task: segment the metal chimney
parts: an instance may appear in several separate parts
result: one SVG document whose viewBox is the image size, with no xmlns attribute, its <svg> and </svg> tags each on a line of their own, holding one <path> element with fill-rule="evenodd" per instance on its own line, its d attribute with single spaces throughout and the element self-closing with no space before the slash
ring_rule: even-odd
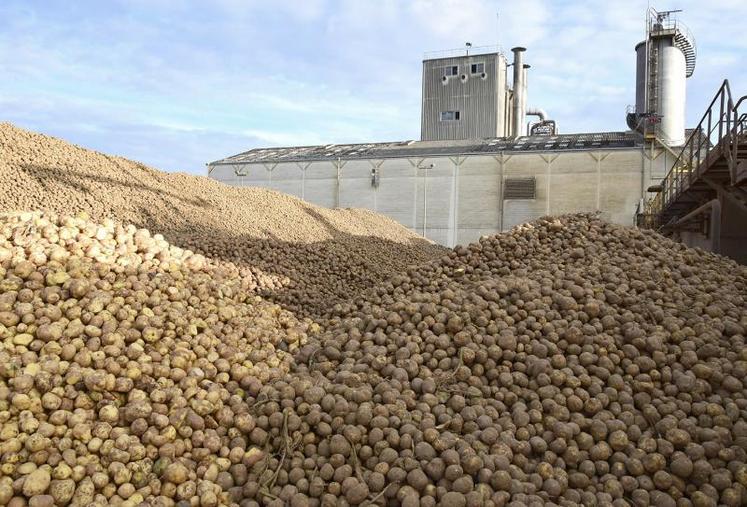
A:
<svg viewBox="0 0 747 507">
<path fill-rule="evenodd" d="M 528 70 L 531 66 L 528 64 L 524 64 L 523 67 L 522 85 L 523 89 L 522 94 L 522 117 L 524 122 L 521 126 L 521 132 L 524 132 L 526 130 L 527 122 L 526 115 L 527 117 L 527 107 L 528 85 Z"/>
<path fill-rule="evenodd" d="M 525 79 L 524 81 L 525 73 L 523 59 L 523 53 L 527 49 L 523 47 L 515 47 L 511 49 L 514 54 L 513 67 L 513 113 L 511 135 L 517 137 L 523 134 L 523 127 L 525 120 Z"/>
</svg>

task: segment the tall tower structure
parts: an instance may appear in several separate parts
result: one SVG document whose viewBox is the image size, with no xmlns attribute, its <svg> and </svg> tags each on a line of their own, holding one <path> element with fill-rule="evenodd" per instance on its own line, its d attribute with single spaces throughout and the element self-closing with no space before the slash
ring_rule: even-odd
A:
<svg viewBox="0 0 747 507">
<path fill-rule="evenodd" d="M 627 121 L 630 128 L 641 132 L 648 138 L 653 138 L 669 146 L 682 146 L 685 140 L 686 79 L 693 75 L 696 59 L 696 47 L 694 38 L 686 26 L 676 19 L 675 14 L 681 11 L 668 11 L 660 12 L 650 9 L 647 15 L 647 30 L 646 39 L 636 45 L 636 100 L 635 111 L 628 114 Z"/>
</svg>

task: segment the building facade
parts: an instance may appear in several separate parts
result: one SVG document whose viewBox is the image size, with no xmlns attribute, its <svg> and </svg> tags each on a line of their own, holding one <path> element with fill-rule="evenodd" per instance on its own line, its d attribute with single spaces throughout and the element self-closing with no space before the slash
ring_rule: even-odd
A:
<svg viewBox="0 0 747 507">
<path fill-rule="evenodd" d="M 412 230 L 438 243 L 449 246 L 476 241 L 481 236 L 505 231 L 516 225 L 545 215 L 575 212 L 599 212 L 603 218 L 615 223 L 631 225 L 638 205 L 650 185 L 659 181 L 672 162 L 672 154 L 664 150 L 644 150 L 633 133 L 596 133 L 546 137 L 542 136 L 476 141 L 411 141 L 387 143 L 256 149 L 208 164 L 209 177 L 230 185 L 265 187 L 293 195 L 319 206 L 365 208 L 386 215 Z"/>
<path fill-rule="evenodd" d="M 512 93 L 507 86 L 507 65 L 505 56 L 497 51 L 488 53 L 426 58 L 423 62 L 421 127 L 421 140 L 429 141 L 438 140 L 471 139 L 505 137 L 510 135 L 508 130 L 511 119 L 511 99 Z"/>
</svg>

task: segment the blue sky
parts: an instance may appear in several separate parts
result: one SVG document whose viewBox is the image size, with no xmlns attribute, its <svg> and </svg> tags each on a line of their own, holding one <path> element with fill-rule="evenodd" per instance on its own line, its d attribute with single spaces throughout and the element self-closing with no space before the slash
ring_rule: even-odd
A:
<svg viewBox="0 0 747 507">
<path fill-rule="evenodd" d="M 0 120 L 63 138 L 86 147 L 135 159 L 165 170 L 205 174 L 204 163 L 254 147 L 415 139 L 419 137 L 421 60 L 424 52 L 462 46 L 467 40 L 477 45 L 527 46 L 526 60 L 530 65 L 528 105 L 545 109 L 564 132 L 625 130 L 624 107 L 634 102 L 634 44 L 642 39 L 646 2 L 635 0 L 588 1 L 402 0 L 220 0 L 206 1 L 146 0 L 0 0 Z M 696 36 L 699 58 L 694 76 L 688 80 L 688 125 L 696 123 L 721 81 L 728 76 L 736 95 L 747 94 L 747 38 L 742 24 L 747 17 L 747 2 L 742 0 L 683 1 L 654 7 L 685 9 L 680 16 Z"/>
</svg>

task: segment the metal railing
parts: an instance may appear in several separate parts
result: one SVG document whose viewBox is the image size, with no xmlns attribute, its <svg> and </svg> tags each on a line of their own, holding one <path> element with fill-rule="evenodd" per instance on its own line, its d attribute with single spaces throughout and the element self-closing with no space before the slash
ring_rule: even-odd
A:
<svg viewBox="0 0 747 507">
<path fill-rule="evenodd" d="M 460 48 L 449 49 L 447 50 L 431 51 L 423 53 L 423 59 L 428 60 L 469 56 L 476 56 L 495 53 L 504 54 L 502 46 L 493 45 L 495 46 L 467 46 Z"/>
<path fill-rule="evenodd" d="M 657 12 L 654 8 L 650 8 L 648 18 L 648 34 L 656 35 L 662 32 L 675 32 L 675 46 L 682 51 L 686 58 L 686 77 L 690 77 L 693 74 L 697 57 L 697 47 L 695 39 L 690 29 L 676 17 L 679 11 L 671 11 Z M 679 31 L 679 37 L 676 35 Z"/>
<path fill-rule="evenodd" d="M 728 80 L 724 80 L 700 121 L 691 133 L 670 170 L 661 183 L 661 191 L 645 204 L 643 212 L 638 214 L 637 222 L 641 227 L 657 228 L 666 225 L 662 223 L 662 213 L 685 192 L 701 174 L 701 166 L 706 162 L 711 162 L 711 157 L 725 156 L 733 184 L 736 177 L 735 171 L 736 161 L 739 157 L 739 138 L 747 133 L 747 114 L 740 115 L 738 109 L 747 96 L 740 98 L 736 105 L 733 101 Z"/>
</svg>

